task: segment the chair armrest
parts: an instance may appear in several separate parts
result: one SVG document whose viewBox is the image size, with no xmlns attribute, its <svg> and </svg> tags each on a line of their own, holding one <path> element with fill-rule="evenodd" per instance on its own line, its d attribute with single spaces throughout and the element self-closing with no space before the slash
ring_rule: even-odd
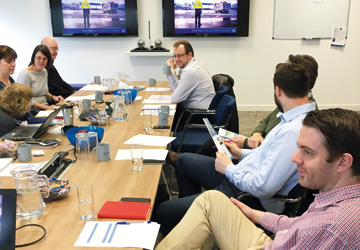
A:
<svg viewBox="0 0 360 250">
<path fill-rule="evenodd" d="M 187 117 L 186 122 L 185 120 L 184 127 L 185 127 L 190 124 L 192 118 L 196 116 L 200 116 L 201 115 L 209 117 L 211 116 L 215 116 L 216 111 L 215 110 L 199 109 L 188 109 L 190 108 L 186 109 L 179 115 L 178 120 L 175 127 L 174 132 L 175 133 L 177 132 L 180 124 L 185 114 L 189 114 L 188 115 L 184 117 Z"/>
<path fill-rule="evenodd" d="M 270 199 L 280 201 L 287 203 L 296 203 L 302 200 L 302 197 L 300 196 L 294 198 L 290 198 L 286 196 L 280 195 L 275 195 L 270 198 Z M 237 197 L 238 200 L 241 201 L 246 197 L 255 197 L 255 196 L 249 193 L 245 192 L 240 192 Z"/>
<path fill-rule="evenodd" d="M 204 110 L 202 111 L 198 110 L 195 112 L 190 112 L 190 113 L 184 125 L 185 127 L 190 124 L 191 119 L 196 116 L 200 116 L 200 115 L 204 116 L 208 118 L 211 116 L 215 116 L 216 112 L 215 110 Z"/>
</svg>

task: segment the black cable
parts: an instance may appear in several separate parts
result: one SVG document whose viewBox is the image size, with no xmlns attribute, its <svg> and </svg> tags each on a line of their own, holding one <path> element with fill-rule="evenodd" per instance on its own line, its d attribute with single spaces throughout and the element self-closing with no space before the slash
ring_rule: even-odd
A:
<svg viewBox="0 0 360 250">
<path fill-rule="evenodd" d="M 43 231 L 43 235 L 38 239 L 32 242 L 19 245 L 15 245 L 15 247 L 23 247 L 31 245 L 36 243 L 43 239 L 46 235 L 46 229 L 42 226 L 38 224 L 28 224 L 26 225 L 21 226 L 17 228 L 16 227 L 16 231 L 22 228 L 31 226 L 40 227 Z"/>
</svg>

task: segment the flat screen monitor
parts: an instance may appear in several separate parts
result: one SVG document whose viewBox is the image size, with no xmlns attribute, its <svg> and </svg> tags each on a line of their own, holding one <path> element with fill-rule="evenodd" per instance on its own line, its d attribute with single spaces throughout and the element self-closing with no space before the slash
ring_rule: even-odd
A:
<svg viewBox="0 0 360 250">
<path fill-rule="evenodd" d="M 136 0 L 114 0 L 110 1 L 102 0 L 50 0 L 50 6 L 53 34 L 54 37 L 105 36 L 138 36 L 137 5 Z"/>
<path fill-rule="evenodd" d="M 217 0 L 163 0 L 163 33 L 164 37 L 189 36 L 200 36 L 204 37 L 213 36 L 223 36 L 246 37 L 248 36 L 249 24 L 249 0 L 229 0 L 225 1 Z"/>
<path fill-rule="evenodd" d="M 17 194 L 15 189 L 0 189 L 0 249 L 15 249 L 15 236 L 16 214 L 16 202 Z"/>
</svg>

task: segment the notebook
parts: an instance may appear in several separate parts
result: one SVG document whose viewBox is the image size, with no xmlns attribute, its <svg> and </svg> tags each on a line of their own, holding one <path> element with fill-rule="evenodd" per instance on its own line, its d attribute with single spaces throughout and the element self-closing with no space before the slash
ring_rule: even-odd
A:
<svg viewBox="0 0 360 250">
<path fill-rule="evenodd" d="M 8 139 L 16 141 L 22 141 L 28 139 L 34 139 L 38 137 L 47 131 L 51 123 L 56 117 L 58 113 L 62 110 L 62 107 L 58 109 L 53 111 L 40 126 L 19 126 L 17 127 L 13 130 L 6 134 L 1 137 L 2 140 Z"/>
<path fill-rule="evenodd" d="M 15 189 L 0 189 L 0 211 L 1 209 L 0 216 L 0 249 L 15 249 L 15 238 L 16 216 L 16 200 L 17 194 Z"/>
<path fill-rule="evenodd" d="M 133 219 L 146 220 L 146 218 L 150 211 L 151 203 L 149 202 L 130 202 L 110 201 L 106 201 L 98 213 L 98 218 L 112 218 L 129 219 Z"/>
<path fill-rule="evenodd" d="M 222 143 L 222 138 L 220 137 L 212 126 L 208 119 L 209 118 L 203 118 L 203 120 L 213 140 L 215 145 L 217 148 L 217 149 L 221 154 L 222 152 L 225 153 L 231 159 L 233 159 L 232 155 L 230 153 L 223 142 Z"/>
</svg>

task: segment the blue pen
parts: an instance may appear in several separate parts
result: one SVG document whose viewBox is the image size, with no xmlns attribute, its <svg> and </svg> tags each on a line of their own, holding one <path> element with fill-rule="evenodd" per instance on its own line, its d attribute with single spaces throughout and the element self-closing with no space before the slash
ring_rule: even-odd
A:
<svg viewBox="0 0 360 250">
<path fill-rule="evenodd" d="M 138 223 L 145 223 L 149 224 L 152 222 L 150 221 L 136 221 L 132 222 L 120 221 L 122 222 L 118 222 L 115 224 L 122 225 L 128 225 Z"/>
</svg>

